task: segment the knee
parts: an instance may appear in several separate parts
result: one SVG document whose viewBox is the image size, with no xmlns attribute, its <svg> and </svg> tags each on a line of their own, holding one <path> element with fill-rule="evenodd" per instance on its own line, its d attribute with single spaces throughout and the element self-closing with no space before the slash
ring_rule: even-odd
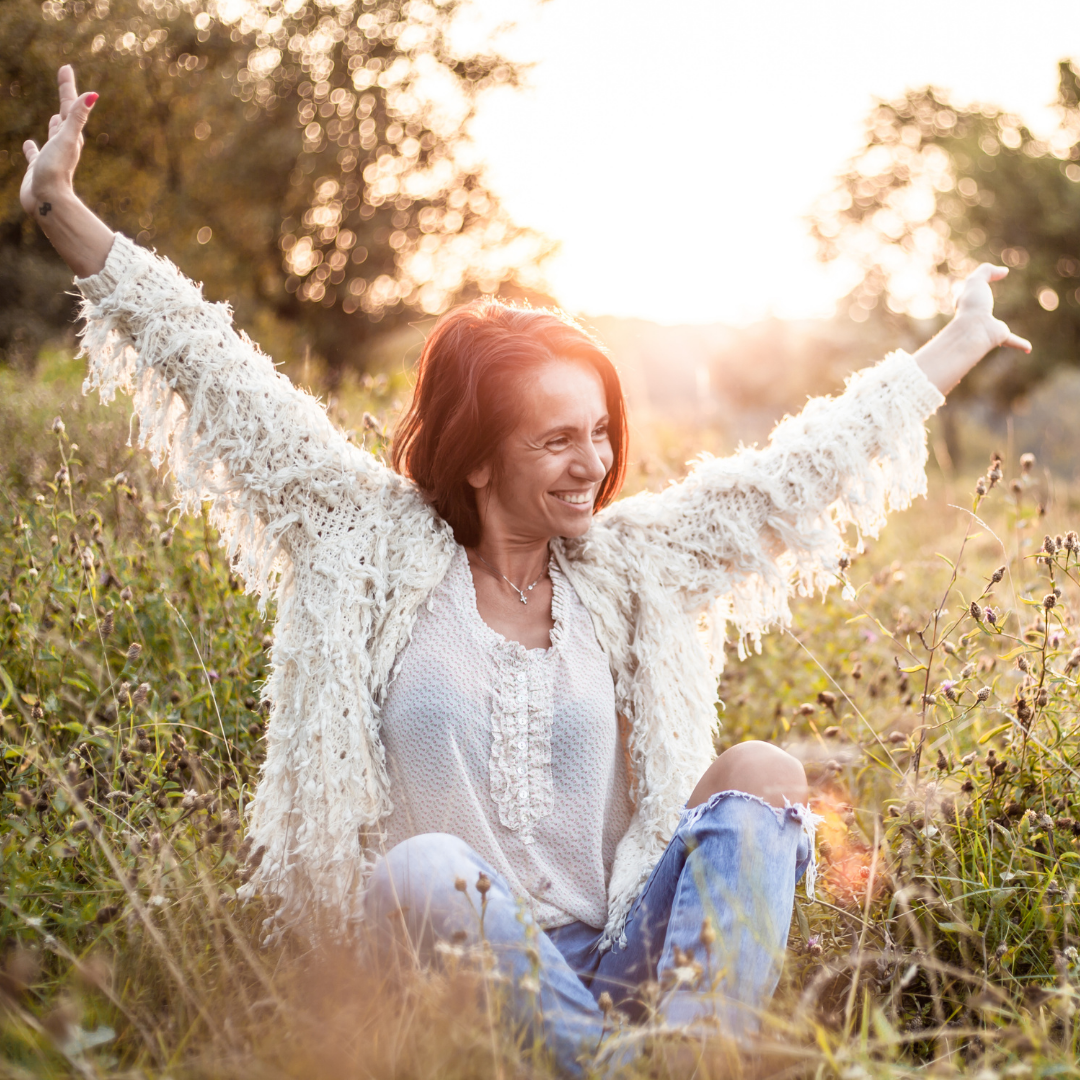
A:
<svg viewBox="0 0 1080 1080">
<path fill-rule="evenodd" d="M 456 836 L 439 833 L 426 833 L 411 837 L 399 843 L 378 859 L 368 882 L 369 903 L 374 902 L 380 907 L 412 907 L 422 898 L 428 904 L 434 894 L 454 892 L 456 878 L 466 873 L 471 859 L 476 857 L 468 844 Z"/>
<path fill-rule="evenodd" d="M 742 791 L 758 796 L 776 807 L 783 807 L 786 803 L 806 803 L 809 793 L 805 773 L 801 761 L 774 744 L 758 740 L 748 740 L 730 747 L 716 759 L 702 777 L 688 802 L 688 806 L 695 806 L 717 792 L 728 790 Z"/>
</svg>

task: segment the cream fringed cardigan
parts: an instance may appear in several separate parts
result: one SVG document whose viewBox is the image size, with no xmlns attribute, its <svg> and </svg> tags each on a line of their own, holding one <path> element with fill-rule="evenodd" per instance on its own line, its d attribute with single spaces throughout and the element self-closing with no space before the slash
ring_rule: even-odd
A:
<svg viewBox="0 0 1080 1080">
<path fill-rule="evenodd" d="M 265 762 L 248 823 L 258 867 L 243 892 L 276 898 L 275 927 L 294 925 L 316 915 L 342 929 L 360 918 L 363 880 L 391 803 L 379 717 L 396 662 L 410 637 L 418 609 L 447 572 L 455 547 L 452 533 L 412 484 L 336 431 L 319 402 L 293 386 L 232 322 L 228 306 L 211 304 L 176 268 L 118 234 L 102 273 L 77 282 L 85 298 L 83 345 L 90 362 L 86 386 L 110 401 L 118 388 L 133 393 L 141 444 L 172 469 L 182 506 L 194 509 L 207 499 L 235 566 L 262 601 L 276 597 L 277 616 L 267 693 L 272 703 Z M 874 536 L 889 512 L 925 492 L 925 420 L 944 400 L 910 357 L 899 352 L 851 378 L 841 397 L 816 399 L 777 427 L 767 447 L 699 461 L 686 479 L 657 494 L 633 495 L 598 513 L 585 537 L 551 544 L 558 564 L 591 614 L 597 638 L 610 663 L 618 711 L 628 719 L 634 817 L 617 850 L 610 881 L 605 947 L 620 936 L 628 909 L 667 844 L 689 792 L 712 759 L 719 647 L 710 654 L 698 624 L 706 614 L 716 642 L 733 632 L 741 650 L 772 625 L 787 625 L 792 592 L 811 593 L 835 582 L 845 525 Z"/>
</svg>

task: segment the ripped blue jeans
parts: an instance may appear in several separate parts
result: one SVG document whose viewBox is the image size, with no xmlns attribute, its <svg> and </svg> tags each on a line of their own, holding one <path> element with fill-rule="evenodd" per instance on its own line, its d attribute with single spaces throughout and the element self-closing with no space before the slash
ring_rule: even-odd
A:
<svg viewBox="0 0 1080 1080">
<path fill-rule="evenodd" d="M 614 1068 L 633 1060 L 637 1045 L 632 1024 L 616 1035 L 598 999 L 606 990 L 616 1008 L 634 1020 L 650 1019 L 695 1034 L 715 1033 L 738 1039 L 752 1034 L 779 981 L 798 879 L 809 869 L 808 891 L 812 891 L 814 814 L 801 805 L 779 810 L 746 793 L 726 790 L 683 812 L 673 836 L 629 912 L 622 938 L 603 954 L 596 949 L 603 932 L 580 921 L 543 932 L 493 869 L 463 841 L 445 834 L 421 834 L 402 842 L 377 861 L 365 899 L 368 919 L 387 941 L 404 931 L 415 957 L 429 963 L 449 947 L 464 949 L 479 942 L 481 898 L 475 887 L 482 872 L 490 880 L 482 932 L 508 985 L 507 1018 L 530 1038 L 543 1038 L 565 1076 L 582 1076 L 586 1065 Z"/>
</svg>

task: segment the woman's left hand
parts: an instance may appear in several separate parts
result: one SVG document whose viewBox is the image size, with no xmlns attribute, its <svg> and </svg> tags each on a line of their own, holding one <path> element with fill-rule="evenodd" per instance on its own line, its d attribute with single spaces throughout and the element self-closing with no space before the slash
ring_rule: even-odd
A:
<svg viewBox="0 0 1080 1080">
<path fill-rule="evenodd" d="M 1030 353 L 1032 346 L 1027 340 L 1011 332 L 1007 324 L 994 316 L 991 283 L 1002 279 L 1009 273 L 1008 268 L 983 263 L 966 279 L 958 299 L 956 315 L 944 330 L 919 350 L 914 357 L 928 377 L 943 394 L 947 394 L 985 355 L 995 348 L 1004 346 Z"/>
</svg>

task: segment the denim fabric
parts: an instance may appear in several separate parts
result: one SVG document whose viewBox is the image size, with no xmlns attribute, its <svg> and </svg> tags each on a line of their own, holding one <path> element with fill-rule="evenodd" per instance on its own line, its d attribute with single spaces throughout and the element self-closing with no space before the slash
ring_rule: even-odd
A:
<svg viewBox="0 0 1080 1080">
<path fill-rule="evenodd" d="M 597 1002 L 604 990 L 634 1021 L 649 1018 L 645 1000 L 651 990 L 652 1020 L 695 1033 L 743 1037 L 756 1031 L 758 1014 L 777 986 L 786 945 L 796 883 L 813 861 L 813 815 L 804 807 L 775 808 L 746 793 L 727 790 L 682 813 L 678 827 L 629 914 L 622 941 L 601 955 L 596 949 L 602 931 L 579 922 L 544 932 L 499 877 L 464 841 L 446 834 L 421 834 L 396 845 L 375 865 L 366 898 L 368 918 L 384 942 L 404 938 L 418 961 L 429 964 L 449 944 L 466 948 L 485 939 L 508 983 L 507 1008 L 511 1019 L 530 1039 L 543 1038 L 566 1076 L 583 1075 L 582 1061 L 592 1061 L 610 1029 Z M 634 1057 L 633 1027 L 605 1043 L 603 1059 L 613 1069 Z M 475 888 L 482 873 L 491 881 L 480 927 L 481 897 Z M 707 918 L 715 935 L 710 944 L 702 926 Z"/>
</svg>

